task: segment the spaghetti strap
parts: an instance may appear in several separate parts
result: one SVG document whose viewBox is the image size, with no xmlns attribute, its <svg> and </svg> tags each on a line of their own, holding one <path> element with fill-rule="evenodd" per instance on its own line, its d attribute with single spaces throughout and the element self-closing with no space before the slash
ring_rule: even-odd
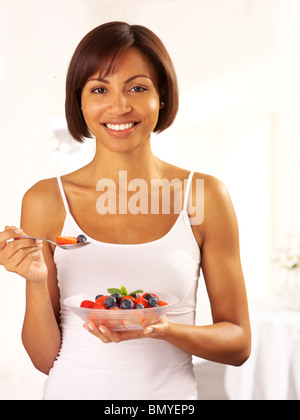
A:
<svg viewBox="0 0 300 420">
<path fill-rule="evenodd" d="M 194 172 L 192 171 L 191 171 L 187 180 L 186 185 L 185 191 L 184 204 L 183 209 L 186 210 L 187 210 L 187 207 L 189 196 L 192 180 Z"/>
<path fill-rule="evenodd" d="M 69 208 L 66 197 L 64 189 L 62 183 L 61 177 L 59 176 L 58 175 L 57 180 L 61 195 L 64 205 L 66 212 L 66 213 L 70 213 Z"/>
</svg>

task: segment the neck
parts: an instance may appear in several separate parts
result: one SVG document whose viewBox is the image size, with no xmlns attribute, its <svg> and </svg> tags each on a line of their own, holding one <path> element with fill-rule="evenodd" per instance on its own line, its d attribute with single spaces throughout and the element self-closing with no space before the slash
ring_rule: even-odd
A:
<svg viewBox="0 0 300 420">
<path fill-rule="evenodd" d="M 128 181 L 136 178 L 140 178 L 150 183 L 151 179 L 161 177 L 162 161 L 154 155 L 151 149 L 150 142 L 147 142 L 132 150 L 125 152 L 116 152 L 109 149 L 102 145 L 97 144 L 94 158 L 88 166 L 89 172 L 89 177 L 91 182 L 95 183 L 102 178 L 107 178 L 113 180 L 117 186 L 119 184 L 119 172 L 126 171 Z"/>
</svg>

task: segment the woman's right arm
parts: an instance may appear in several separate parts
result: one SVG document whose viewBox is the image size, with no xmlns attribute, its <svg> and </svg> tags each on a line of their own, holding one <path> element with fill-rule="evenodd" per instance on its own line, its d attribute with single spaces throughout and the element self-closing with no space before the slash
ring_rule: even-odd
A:
<svg viewBox="0 0 300 420">
<path fill-rule="evenodd" d="M 56 359 L 61 346 L 61 333 L 59 327 L 59 294 L 55 264 L 53 260 L 53 253 L 48 243 L 38 244 L 33 240 L 21 238 L 22 234 L 16 235 L 13 227 L 6 227 L 5 231 L 0 233 L 0 241 L 8 235 L 13 238 L 12 242 L 0 244 L 0 262 L 9 271 L 17 273 L 26 279 L 26 307 L 22 333 L 23 344 L 34 366 L 43 373 L 48 374 Z M 33 236 L 47 238 L 47 222 L 51 210 L 39 186 L 34 187 L 25 194 L 22 205 L 21 227 L 24 233 Z"/>
</svg>

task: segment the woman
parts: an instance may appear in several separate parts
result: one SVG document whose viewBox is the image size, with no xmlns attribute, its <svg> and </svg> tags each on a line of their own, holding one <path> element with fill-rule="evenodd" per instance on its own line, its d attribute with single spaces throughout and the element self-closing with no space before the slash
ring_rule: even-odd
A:
<svg viewBox="0 0 300 420">
<path fill-rule="evenodd" d="M 21 230 L 8 225 L 0 235 L 0 262 L 8 270 L 26 278 L 26 310 L 22 334 L 23 343 L 35 367 L 48 375 L 43 399 L 197 399 L 196 383 L 192 367 L 192 355 L 216 362 L 239 366 L 248 359 L 250 351 L 250 329 L 245 288 L 239 253 L 238 229 L 234 210 L 226 187 L 214 177 L 182 169 L 160 160 L 151 151 L 150 137 L 152 132 L 161 132 L 172 124 L 178 109 L 178 92 L 175 72 L 170 58 L 160 39 L 147 28 L 120 22 L 112 22 L 93 29 L 79 44 L 72 58 L 67 76 L 66 113 L 69 131 L 78 142 L 93 135 L 96 140 L 95 158 L 86 166 L 62 177 L 40 181 L 25 194 L 22 205 Z M 82 325 L 82 321 L 66 309 L 62 303 L 68 296 L 85 293 L 93 297 L 111 287 L 119 287 L 123 284 L 130 290 L 160 291 L 176 295 L 181 299 L 176 311 L 142 331 L 114 332 L 103 326 L 98 327 L 91 322 Z M 99 181 L 109 180 L 121 191 L 120 174 L 126 174 L 126 183 L 141 179 L 148 188 L 140 201 L 148 198 L 146 212 L 130 211 L 129 201 L 134 198 L 133 189 L 126 191 L 125 212 L 123 201 L 105 209 L 99 205 Z M 195 326 L 196 294 L 201 265 L 211 305 L 213 325 Z M 54 239 L 59 235 L 68 236 L 86 235 L 92 243 L 84 248 L 69 252 L 22 237 L 24 232 L 32 236 Z M 176 181 L 172 185 L 169 211 L 162 211 L 163 189 L 159 189 L 159 211 L 153 211 L 150 185 L 152 180 Z M 204 217 L 191 218 L 199 206 L 199 183 L 202 179 L 205 188 Z"/>
</svg>

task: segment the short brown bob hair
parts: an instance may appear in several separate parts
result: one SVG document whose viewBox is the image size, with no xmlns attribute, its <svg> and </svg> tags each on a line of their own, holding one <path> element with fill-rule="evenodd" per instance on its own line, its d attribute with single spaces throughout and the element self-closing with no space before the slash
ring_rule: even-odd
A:
<svg viewBox="0 0 300 420">
<path fill-rule="evenodd" d="M 65 105 L 66 117 L 69 131 L 75 140 L 83 142 L 85 138 L 91 138 L 92 136 L 85 122 L 81 109 L 81 96 L 82 90 L 89 78 L 99 69 L 99 77 L 104 77 L 111 74 L 118 59 L 122 52 L 131 47 L 134 47 L 147 56 L 153 64 L 158 74 L 160 101 L 164 102 L 164 106 L 160 111 L 159 117 L 154 132 L 161 132 L 170 126 L 173 122 L 176 116 L 178 109 L 178 89 L 176 73 L 170 57 L 165 47 L 159 37 L 146 27 L 138 25 L 130 25 L 124 22 L 116 22 L 107 23 L 97 27 L 87 34 L 81 41 L 75 51 L 69 66 L 66 82 L 66 100 Z"/>
</svg>

